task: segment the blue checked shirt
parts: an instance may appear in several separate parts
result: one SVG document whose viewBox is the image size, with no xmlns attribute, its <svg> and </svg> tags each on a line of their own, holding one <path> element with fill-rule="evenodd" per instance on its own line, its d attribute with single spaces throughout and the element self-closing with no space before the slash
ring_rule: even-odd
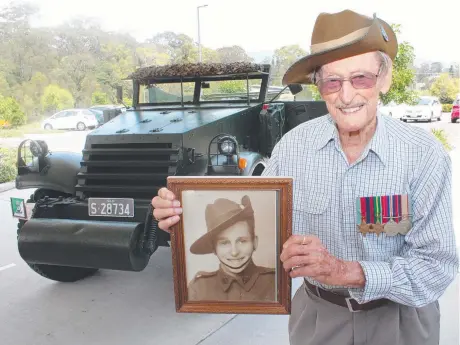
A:
<svg viewBox="0 0 460 345">
<path fill-rule="evenodd" d="M 378 113 L 377 129 L 372 139 L 360 158 L 352 164 L 348 163 L 340 144 L 334 123 L 329 114 L 301 124 L 286 134 L 275 147 L 263 176 L 289 176 L 294 178 L 293 194 L 293 234 L 315 234 L 332 255 L 345 260 L 357 261 L 362 265 L 366 280 L 365 288 L 347 288 L 350 295 L 361 303 L 381 298 L 385 298 L 404 304 L 417 307 L 425 305 L 438 299 L 455 277 L 459 265 L 453 228 L 451 194 L 451 164 L 450 157 L 439 142 L 424 130 Z M 412 217 L 410 231 L 405 235 L 392 236 L 371 234 L 364 236 L 358 231 L 357 208 L 357 198 L 365 196 L 397 195 L 408 194 Z M 310 282 L 324 288 L 341 288 L 322 285 L 309 278 Z"/>
</svg>

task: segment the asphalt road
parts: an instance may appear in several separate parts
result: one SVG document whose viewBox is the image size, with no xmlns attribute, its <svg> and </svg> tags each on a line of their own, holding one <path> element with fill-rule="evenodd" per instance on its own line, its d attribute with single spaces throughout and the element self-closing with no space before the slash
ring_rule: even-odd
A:
<svg viewBox="0 0 460 345">
<path fill-rule="evenodd" d="M 16 220 L 12 218 L 9 202 L 10 196 L 27 197 L 31 191 L 13 190 L 0 194 L 0 218 L 3 222 L 0 231 L 0 345 L 95 345 L 158 344 L 211 345 L 242 344 L 287 345 L 287 316 L 251 315 L 175 314 L 171 259 L 170 250 L 164 247 L 155 253 L 145 271 L 139 273 L 104 271 L 89 279 L 74 284 L 60 284 L 44 279 L 29 269 L 18 255 L 16 244 Z M 459 283 L 458 278 L 441 299 L 441 345 L 459 344 Z M 432 127 L 444 129 L 456 149 L 451 153 L 454 176 L 460 176 L 460 124 L 451 124 L 445 114 L 441 122 L 413 124 L 428 129 Z M 81 150 L 87 132 L 71 132 L 49 136 L 46 140 L 52 150 Z M 460 230 L 460 212 L 454 212 L 454 222 L 458 239 Z M 460 192 L 454 194 L 454 209 L 460 209 Z M 460 191 L 459 179 L 454 178 L 453 191 Z M 294 280 L 293 294 L 300 284 L 300 280 Z"/>
</svg>

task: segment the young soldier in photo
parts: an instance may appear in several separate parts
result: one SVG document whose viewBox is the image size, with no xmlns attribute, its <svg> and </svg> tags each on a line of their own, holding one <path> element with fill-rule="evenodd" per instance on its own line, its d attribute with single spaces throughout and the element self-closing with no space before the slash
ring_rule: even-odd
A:
<svg viewBox="0 0 460 345">
<path fill-rule="evenodd" d="M 215 254 L 219 261 L 219 270 L 212 272 L 198 272 L 190 283 L 188 289 L 188 300 L 239 301 L 276 301 L 276 277 L 274 269 L 257 266 L 253 261 L 252 255 L 258 246 L 258 238 L 255 233 L 255 225 L 254 212 L 249 197 L 244 195 L 241 206 L 230 200 L 222 198 L 218 199 L 212 204 L 207 205 L 205 213 L 207 232 L 190 246 L 191 253 L 199 255 Z"/>
</svg>

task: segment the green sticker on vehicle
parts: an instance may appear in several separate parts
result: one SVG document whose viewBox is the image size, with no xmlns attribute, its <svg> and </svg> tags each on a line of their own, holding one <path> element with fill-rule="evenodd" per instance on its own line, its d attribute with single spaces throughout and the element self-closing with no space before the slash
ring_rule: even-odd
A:
<svg viewBox="0 0 460 345">
<path fill-rule="evenodd" d="M 12 213 L 13 217 L 20 218 L 27 218 L 26 211 L 26 207 L 24 199 L 11 197 L 10 199 L 11 201 L 11 205 Z"/>
</svg>

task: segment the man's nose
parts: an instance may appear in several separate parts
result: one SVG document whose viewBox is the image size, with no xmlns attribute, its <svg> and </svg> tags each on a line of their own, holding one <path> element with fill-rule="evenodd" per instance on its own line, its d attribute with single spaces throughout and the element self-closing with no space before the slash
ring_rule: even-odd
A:
<svg viewBox="0 0 460 345">
<path fill-rule="evenodd" d="M 231 255 L 235 257 L 236 256 L 239 254 L 239 249 L 237 244 L 235 242 L 234 244 L 233 242 L 232 247 Z"/>
<path fill-rule="evenodd" d="M 344 80 L 342 84 L 341 91 L 340 89 L 339 96 L 340 98 L 343 103 L 348 104 L 352 101 L 355 95 L 356 91 L 349 80 Z"/>
</svg>

